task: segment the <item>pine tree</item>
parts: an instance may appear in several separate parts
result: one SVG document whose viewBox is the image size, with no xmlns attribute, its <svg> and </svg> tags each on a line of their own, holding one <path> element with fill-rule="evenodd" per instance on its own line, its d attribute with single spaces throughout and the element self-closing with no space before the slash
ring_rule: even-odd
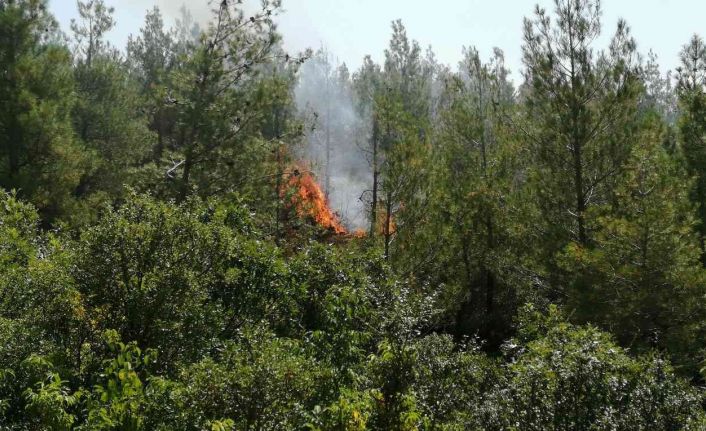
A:
<svg viewBox="0 0 706 431">
<path fill-rule="evenodd" d="M 380 148 L 380 121 L 376 107 L 376 99 L 381 89 L 382 81 L 380 66 L 373 62 L 370 56 L 366 56 L 360 69 L 354 74 L 353 81 L 358 115 L 362 118 L 362 122 L 370 125 L 370 130 L 364 133 L 363 140 L 367 143 L 363 147 L 369 162 L 371 171 L 369 201 L 370 208 L 368 216 L 369 224 L 368 234 L 371 239 L 377 234 L 381 160 L 382 156 Z"/>
<path fill-rule="evenodd" d="M 695 222 L 693 206 L 688 197 L 689 180 L 661 144 L 665 130 L 658 115 L 653 113 L 646 120 L 620 178 L 613 203 L 590 208 L 590 229 L 595 233 L 592 248 L 573 241 L 562 257 L 566 270 L 576 275 L 572 288 L 578 291 L 568 298 L 576 320 L 595 322 L 614 333 L 625 344 L 645 349 L 654 348 L 666 349 L 680 365 L 690 365 L 692 373 L 699 360 L 698 353 L 703 337 L 703 317 L 704 273 L 699 262 L 698 239 L 693 230 Z"/>
<path fill-rule="evenodd" d="M 175 127 L 175 115 L 173 106 L 163 103 L 168 96 L 167 91 L 169 87 L 169 75 L 178 64 L 176 46 L 171 33 L 165 31 L 161 11 L 155 6 L 145 17 L 145 23 L 137 37 L 129 37 L 127 48 L 127 60 L 141 85 L 141 92 L 147 113 L 151 116 L 149 128 L 157 134 L 157 141 L 153 150 L 153 157 L 158 163 L 162 157 L 166 147 L 171 144 Z"/>
<path fill-rule="evenodd" d="M 647 60 L 642 69 L 642 79 L 645 88 L 642 96 L 641 105 L 642 110 L 649 109 L 655 110 L 667 124 L 672 125 L 676 122 L 677 112 L 677 102 L 676 93 L 672 83 L 672 75 L 670 71 L 665 74 L 661 72 L 657 56 L 651 49 L 647 55 Z"/>
<path fill-rule="evenodd" d="M 429 69 L 425 67 L 419 44 L 409 39 L 403 24 L 399 20 L 392 23 L 393 33 L 385 57 L 380 86 L 375 99 L 377 125 L 379 129 L 381 157 L 378 197 L 384 208 L 381 231 L 383 236 L 385 255 L 389 258 L 392 252 L 392 242 L 402 231 L 404 235 L 413 235 L 416 228 L 423 220 L 427 194 L 424 189 L 429 186 L 429 145 L 430 117 L 429 98 L 430 92 L 428 75 Z"/>
<path fill-rule="evenodd" d="M 19 196 L 31 200 L 42 212 L 46 223 L 69 209 L 74 201 L 71 194 L 85 168 L 85 159 L 73 135 L 68 115 L 74 104 L 74 82 L 71 75 L 71 58 L 66 48 L 58 43 L 56 23 L 46 10 L 44 2 L 33 0 L 22 1 L 0 2 L 0 101 L 0 185 L 7 189 L 18 189 Z"/>
<path fill-rule="evenodd" d="M 78 3 L 80 20 L 72 22 L 76 54 L 74 72 L 77 88 L 78 101 L 72 112 L 76 135 L 92 154 L 91 170 L 83 176 L 75 194 L 84 199 L 88 208 L 101 202 L 119 198 L 123 192 L 123 185 L 130 182 L 134 174 L 148 158 L 154 141 L 154 135 L 150 133 L 140 93 L 140 84 L 131 74 L 120 53 L 109 45 L 105 39 L 106 33 L 114 26 L 113 9 L 106 7 L 102 0 L 92 0 Z"/>
<path fill-rule="evenodd" d="M 630 152 L 635 108 L 638 95 L 634 62 L 635 44 L 624 21 L 619 22 L 607 52 L 597 52 L 593 47 L 594 40 L 601 34 L 601 12 L 599 2 L 591 0 L 555 0 L 555 21 L 545 11 L 537 6 L 534 19 L 525 19 L 524 44 L 523 48 L 527 90 L 525 104 L 531 126 L 525 129 L 535 166 L 533 174 L 543 215 L 549 223 L 545 234 L 550 255 L 571 239 L 587 246 L 591 240 L 591 233 L 587 226 L 586 213 L 588 209 L 609 199 L 614 182 Z"/>
<path fill-rule="evenodd" d="M 388 47 L 385 51 L 385 59 L 383 71 L 385 89 L 399 99 L 402 109 L 410 115 L 417 123 L 418 133 L 423 137 L 429 126 L 429 98 L 430 92 L 428 76 L 430 71 L 426 66 L 422 56 L 422 51 L 417 41 L 409 39 L 405 28 L 401 21 L 397 20 L 392 23 L 393 32 Z"/>
<path fill-rule="evenodd" d="M 702 260 L 706 266 L 706 128 L 706 46 L 700 36 L 694 35 L 690 42 L 682 49 L 681 56 L 682 65 L 678 70 L 678 82 L 677 89 L 681 113 L 678 123 L 681 147 L 690 174 L 696 178 L 692 195 L 692 199 L 698 207 L 699 217 L 698 231 L 700 238 Z"/>
<path fill-rule="evenodd" d="M 239 4 L 223 1 L 215 12 L 214 21 L 193 48 L 186 63 L 175 72 L 172 78 L 174 85 L 172 99 L 168 102 L 176 106 L 177 123 L 174 166 L 168 170 L 170 177 L 175 177 L 176 195 L 181 201 L 196 188 L 204 196 L 218 190 L 223 191 L 262 176 L 261 164 L 277 139 L 268 139 L 269 143 L 262 143 L 263 127 L 276 125 L 278 130 L 287 130 L 281 117 L 272 124 L 272 106 L 281 104 L 281 97 L 290 97 L 290 90 L 278 76 L 271 67 L 278 60 L 290 65 L 300 61 L 276 49 L 279 38 L 272 19 L 279 7 L 279 2 L 265 2 L 257 14 L 248 17 Z M 272 80 L 263 78 L 267 73 Z M 284 137 L 280 132 L 275 138 Z"/>
<path fill-rule="evenodd" d="M 505 67 L 503 53 L 497 49 L 489 63 L 482 62 L 476 48 L 464 49 L 464 58 L 459 66 L 459 73 L 451 78 L 447 84 L 436 144 L 433 208 L 438 213 L 433 223 L 440 231 L 435 236 L 444 243 L 420 244 L 423 249 L 415 249 L 412 254 L 425 256 L 424 247 L 449 248 L 448 254 L 438 262 L 446 267 L 446 277 L 462 286 L 460 306 L 457 318 L 457 330 L 462 333 L 471 333 L 480 329 L 484 337 L 496 343 L 500 341 L 498 335 L 508 328 L 509 322 L 503 322 L 501 309 L 512 308 L 512 299 L 504 279 L 507 245 L 509 238 L 507 204 L 512 198 L 514 169 L 511 152 L 512 141 L 508 135 L 504 116 L 511 112 L 514 102 L 512 85 L 508 81 L 508 72 Z M 440 268 L 431 268 L 431 272 L 444 271 Z"/>
</svg>

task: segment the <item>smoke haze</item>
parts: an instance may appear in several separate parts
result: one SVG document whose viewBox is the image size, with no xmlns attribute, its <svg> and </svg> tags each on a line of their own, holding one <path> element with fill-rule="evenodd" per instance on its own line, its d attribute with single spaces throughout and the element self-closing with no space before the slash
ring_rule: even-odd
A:
<svg viewBox="0 0 706 431">
<path fill-rule="evenodd" d="M 299 72 L 299 82 L 296 88 L 295 96 L 299 117 L 307 124 L 305 144 L 299 157 L 310 162 L 319 182 L 327 193 L 331 207 L 337 212 L 349 230 L 362 229 L 366 226 L 366 213 L 362 197 L 370 185 L 371 171 L 363 151 L 361 139 L 368 127 L 356 112 L 353 94 L 345 65 L 338 64 L 331 54 L 322 49 L 303 65 Z"/>
</svg>

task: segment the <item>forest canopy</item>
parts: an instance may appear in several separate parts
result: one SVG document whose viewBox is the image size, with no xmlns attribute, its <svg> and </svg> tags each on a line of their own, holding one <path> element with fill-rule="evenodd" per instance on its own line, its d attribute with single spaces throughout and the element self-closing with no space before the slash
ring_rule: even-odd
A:
<svg viewBox="0 0 706 431">
<path fill-rule="evenodd" d="M 0 430 L 705 430 L 706 419 L 706 45 L 698 34 L 679 47 L 681 66 L 665 75 L 653 53 L 642 53 L 625 20 L 612 29 L 603 24 L 599 0 L 555 0 L 553 9 L 528 9 L 523 32 L 521 80 L 512 82 L 501 48 L 485 59 L 470 45 L 456 67 L 442 64 L 395 20 L 382 63 L 366 57 L 355 71 L 325 49 L 287 52 L 276 24 L 283 6 L 279 0 L 213 2 L 211 21 L 197 24 L 186 8 L 170 27 L 157 6 L 146 13 L 142 27 L 123 48 L 112 46 L 106 34 L 117 25 L 114 9 L 102 0 L 78 0 L 78 18 L 62 30 L 44 0 L 0 0 Z M 612 35 L 606 47 L 596 42 L 603 33 Z"/>
</svg>

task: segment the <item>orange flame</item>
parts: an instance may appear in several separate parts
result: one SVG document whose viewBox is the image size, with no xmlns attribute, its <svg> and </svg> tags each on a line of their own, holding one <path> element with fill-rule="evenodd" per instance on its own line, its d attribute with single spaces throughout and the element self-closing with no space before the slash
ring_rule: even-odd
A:
<svg viewBox="0 0 706 431">
<path fill-rule="evenodd" d="M 367 233 L 364 229 L 360 228 L 351 233 L 354 238 L 365 238 L 367 235 Z"/>
<path fill-rule="evenodd" d="M 292 197 L 292 204 L 300 217 L 309 217 L 315 221 L 318 225 L 335 233 L 340 235 L 347 234 L 347 231 L 340 221 L 336 213 L 331 210 L 326 199 L 325 195 L 311 173 L 307 170 L 299 169 L 295 169 L 293 174 L 288 178 L 287 187 L 294 189 L 295 193 Z"/>
</svg>

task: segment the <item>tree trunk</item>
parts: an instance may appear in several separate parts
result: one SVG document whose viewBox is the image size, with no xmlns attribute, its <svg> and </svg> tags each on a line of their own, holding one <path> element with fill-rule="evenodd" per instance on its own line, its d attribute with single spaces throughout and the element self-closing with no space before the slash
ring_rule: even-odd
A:
<svg viewBox="0 0 706 431">
<path fill-rule="evenodd" d="M 164 151 L 164 142 L 165 128 L 164 123 L 165 121 L 163 113 L 160 108 L 156 113 L 153 121 L 154 129 L 157 133 L 157 143 L 154 149 L 153 156 L 154 161 L 158 163 L 161 159 Z"/>
<path fill-rule="evenodd" d="M 370 231 L 369 235 L 372 239 L 375 235 L 375 231 L 377 223 L 377 214 L 378 192 L 379 173 L 378 166 L 378 128 L 377 121 L 373 119 L 372 149 L 373 148 L 372 164 L 373 172 L 372 199 L 371 203 L 370 226 Z"/>
<path fill-rule="evenodd" d="M 584 215 L 586 208 L 585 195 L 584 197 L 582 146 L 583 140 L 580 123 L 580 105 L 577 94 L 578 80 L 576 73 L 576 59 L 577 55 L 574 44 L 572 16 L 569 14 L 569 36 L 570 62 L 571 98 L 570 102 L 571 116 L 571 148 L 573 159 L 574 181 L 574 188 L 576 203 L 575 209 L 578 229 L 578 240 L 580 244 L 587 245 L 587 238 Z"/>
<path fill-rule="evenodd" d="M 327 95 L 326 110 L 326 125 L 325 134 L 326 132 L 325 141 L 325 161 L 326 165 L 325 170 L 325 197 L 328 202 L 329 196 L 331 188 L 331 138 L 330 134 L 331 124 L 330 126 L 331 119 L 330 96 Z M 327 93 L 329 92 L 327 89 Z"/>
<path fill-rule="evenodd" d="M 190 146 L 187 151 L 184 163 L 184 168 L 181 180 L 179 196 L 178 201 L 181 202 L 185 200 L 189 193 L 189 188 L 191 172 L 193 167 L 193 159 L 194 155 L 193 146 Z"/>
<path fill-rule="evenodd" d="M 282 230 L 281 225 L 284 219 L 284 215 L 283 200 L 281 195 L 283 187 L 284 167 L 283 147 L 276 148 L 276 169 L 277 169 L 275 185 L 275 204 L 275 243 L 279 246 L 282 236 Z"/>
<path fill-rule="evenodd" d="M 574 160 L 574 172 L 575 176 L 574 180 L 576 199 L 576 215 L 578 227 L 578 240 L 583 245 L 587 245 L 587 236 L 585 228 L 585 223 L 584 214 L 586 209 L 585 205 L 583 189 L 583 173 L 581 144 L 576 136 L 574 142 L 573 156 Z"/>
<path fill-rule="evenodd" d="M 704 180 L 700 180 L 698 186 L 699 212 L 699 243 L 701 247 L 701 265 L 706 268 L 706 194 Z"/>
<path fill-rule="evenodd" d="M 388 191 L 386 199 L 386 214 L 384 230 L 384 243 L 385 241 L 384 255 L 386 260 L 389 260 L 390 254 L 390 247 L 392 232 L 391 233 L 392 213 L 392 196 Z"/>
<path fill-rule="evenodd" d="M 488 268 L 486 263 L 484 261 L 483 268 L 485 273 L 486 295 L 486 312 L 488 316 L 494 311 L 495 279 L 494 273 Z M 494 235 L 492 219 L 489 213 L 486 218 L 487 240 L 487 248 L 488 252 L 492 251 L 494 247 Z"/>
</svg>

